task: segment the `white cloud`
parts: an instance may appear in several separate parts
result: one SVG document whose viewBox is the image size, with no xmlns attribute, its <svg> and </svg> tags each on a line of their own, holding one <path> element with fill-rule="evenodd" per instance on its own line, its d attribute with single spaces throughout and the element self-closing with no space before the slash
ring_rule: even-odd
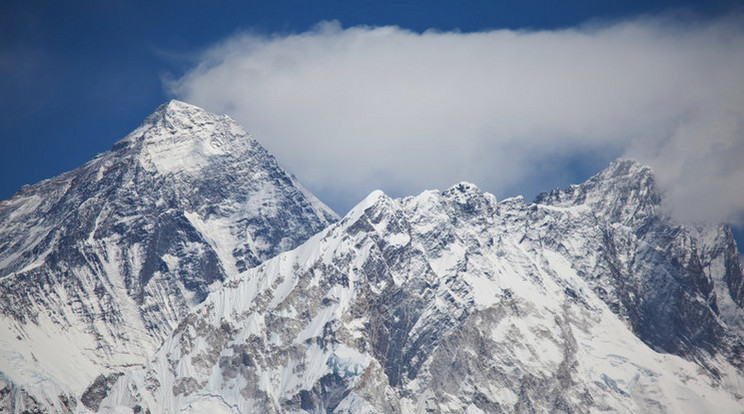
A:
<svg viewBox="0 0 744 414">
<path fill-rule="evenodd" d="M 571 161 L 581 156 L 605 160 L 621 155 L 635 157 L 655 167 L 674 212 L 684 219 L 741 221 L 744 204 L 744 28 L 740 16 L 701 23 L 680 23 L 662 17 L 552 31 L 522 31 L 500 30 L 479 33 L 427 32 L 421 34 L 394 27 L 342 27 L 336 23 L 323 23 L 310 32 L 279 36 L 237 35 L 206 51 L 200 65 L 169 85 L 175 96 L 213 111 L 231 113 L 311 189 L 334 205 L 347 207 L 377 187 L 396 195 L 415 193 L 425 188 L 443 188 L 461 180 L 470 180 L 499 196 L 518 188 L 550 190 L 555 172 L 567 167 L 566 177 L 572 177 Z"/>
</svg>

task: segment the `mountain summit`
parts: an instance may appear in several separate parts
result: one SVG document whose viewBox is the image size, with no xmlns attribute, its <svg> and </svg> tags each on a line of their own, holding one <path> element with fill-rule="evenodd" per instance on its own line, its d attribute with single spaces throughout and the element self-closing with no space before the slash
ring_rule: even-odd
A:
<svg viewBox="0 0 744 414">
<path fill-rule="evenodd" d="M 468 183 L 395 200 L 376 190 L 338 222 L 296 248 L 228 280 L 182 321 L 146 366 L 121 376 L 100 404 L 101 411 L 130 409 L 136 412 L 231 413 L 237 412 L 438 413 L 498 413 L 503 412 L 740 413 L 744 394 L 744 330 L 726 321 L 743 320 L 739 289 L 743 279 L 741 264 L 728 256 L 737 252 L 726 226 L 688 228 L 663 215 L 652 171 L 637 162 L 621 159 L 583 184 L 541 195 L 529 205 L 520 197 L 499 201 Z"/>
<path fill-rule="evenodd" d="M 99 375 L 111 375 L 145 361 L 193 306 L 203 301 L 219 282 L 284 251 L 292 249 L 334 221 L 338 217 L 297 182 L 256 140 L 229 117 L 216 115 L 182 102 L 172 101 L 161 106 L 136 129 L 104 153 L 75 170 L 21 189 L 13 198 L 0 202 L 0 328 L 0 370 L 6 386 L 0 397 L 5 407 L 51 406 L 60 411 L 75 405 L 67 396 L 80 396 Z"/>
</svg>

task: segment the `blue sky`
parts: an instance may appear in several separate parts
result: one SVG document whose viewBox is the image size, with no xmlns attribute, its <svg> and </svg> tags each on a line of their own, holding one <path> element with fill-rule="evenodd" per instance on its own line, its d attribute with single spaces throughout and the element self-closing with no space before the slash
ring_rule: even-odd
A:
<svg viewBox="0 0 744 414">
<path fill-rule="evenodd" d="M 587 48 L 575 47 L 571 42 L 615 45 L 640 59 L 669 50 L 671 56 L 683 56 L 681 62 L 711 61 L 722 67 L 734 66 L 730 44 L 739 42 L 738 32 L 719 45 L 717 38 L 727 37 L 742 15 L 741 1 L 586 1 L 554 2 L 522 1 L 256 1 L 225 1 L 214 2 L 192 1 L 135 2 L 127 1 L 5 1 L 0 6 L 0 197 L 6 199 L 23 186 L 74 168 L 104 151 L 138 125 L 157 106 L 174 96 L 218 112 L 237 108 L 233 115 L 319 196 L 341 214 L 375 186 L 397 197 L 435 186 L 440 188 L 466 178 L 501 197 L 522 193 L 530 197 L 541 191 L 582 181 L 619 155 L 646 154 L 651 164 L 667 165 L 677 147 L 707 144 L 681 136 L 669 146 L 668 139 L 652 149 L 638 149 L 645 144 L 622 138 L 646 126 L 653 135 L 657 130 L 686 127 L 699 135 L 712 125 L 721 131 L 721 153 L 736 153 L 743 145 L 726 122 L 741 123 L 740 112 L 733 112 L 734 121 L 702 122 L 709 114 L 678 124 L 637 123 L 632 130 L 618 127 L 601 139 L 577 139 L 562 147 L 547 139 L 528 146 L 518 139 L 490 144 L 450 147 L 442 137 L 437 151 L 453 150 L 457 157 L 451 170 L 444 168 L 440 178 L 433 169 L 443 161 L 432 154 L 432 170 L 420 169 L 421 176 L 400 166 L 408 161 L 407 157 L 392 158 L 387 168 L 362 170 L 347 181 L 333 181 L 349 165 L 339 165 L 325 176 L 318 166 L 327 162 L 322 156 L 304 158 L 288 150 L 297 144 L 279 135 L 302 134 L 302 124 L 291 130 L 274 127 L 286 123 L 281 113 L 258 110 L 216 88 L 205 92 L 203 86 L 215 72 L 235 82 L 250 84 L 254 81 L 234 72 L 231 59 L 236 51 L 251 63 L 262 64 L 258 57 L 245 54 L 246 44 L 263 52 L 303 59 L 285 46 L 293 40 L 320 49 L 324 60 L 345 62 L 349 55 L 325 55 L 327 42 L 363 42 L 382 37 L 381 56 L 405 56 L 413 50 L 437 50 L 439 44 L 457 44 L 471 56 L 488 53 L 470 33 L 488 33 L 494 43 L 509 45 L 513 37 L 523 49 L 543 51 L 553 45 L 584 60 Z M 676 169 L 660 171 L 680 205 L 700 197 L 678 185 L 691 179 L 681 171 L 691 164 L 702 172 L 719 163 L 709 159 L 687 161 Z M 540 134 L 558 139 L 598 129 L 588 122 L 578 130 L 547 120 L 536 130 L 526 130 L 520 125 L 506 125 L 502 133 Z M 510 148 L 523 146 L 518 161 L 532 164 L 528 173 L 516 166 L 494 170 L 482 166 Z M 675 120 L 694 107 L 719 101 L 700 98 L 706 90 L 728 91 L 726 84 L 701 87 L 685 106 L 657 114 Z M 698 219 L 706 214 L 740 224 L 742 201 L 734 198 L 726 210 L 709 212 L 705 206 L 684 213 Z M 680 87 L 699 76 L 737 77 L 738 72 L 711 75 L 710 68 L 701 66 L 700 72 L 678 73 Z M 677 100 L 662 88 L 648 99 L 649 105 Z M 317 119 L 317 113 L 300 104 L 292 108 L 298 119 Z M 688 51 L 697 47 L 718 50 L 713 56 L 690 57 Z M 739 176 L 727 172 L 729 184 L 718 192 L 731 195 Z M 390 124 L 414 134 L 416 125 L 394 120 Z M 413 151 L 415 143 L 408 147 L 389 142 L 393 151 L 403 154 Z M 548 75 L 565 69 L 559 59 L 546 69 Z M 432 52 L 420 61 L 437 66 L 437 54 Z M 347 151 L 368 150 L 363 142 L 348 145 Z M 275 79 L 254 80 L 258 88 L 274 83 Z M 737 96 L 720 104 L 725 109 L 739 102 Z M 620 114 L 618 124 L 634 118 L 635 114 Z M 530 56 L 514 55 L 515 61 L 531 63 Z M 442 63 L 442 73 L 462 71 Z M 410 49 L 398 49 L 394 45 L 410 41 Z M 628 91 L 650 89 L 640 82 Z M 284 75 L 309 76 L 295 69 Z M 684 38 L 668 48 L 669 38 Z M 619 78 L 599 78 L 595 82 L 612 82 Z M 308 133 L 302 140 L 324 139 Z M 489 63 L 473 58 L 470 66 Z M 441 83 L 443 78 L 434 76 L 427 80 Z M 387 32 L 375 29 L 381 26 L 392 26 Z M 644 42 L 653 45 L 646 55 Z M 360 53 L 348 45 L 348 54 Z M 422 70 L 412 62 L 410 71 Z M 318 131 L 325 124 L 311 123 Z M 512 117 L 524 116 L 524 112 L 513 112 Z M 607 114 L 591 114 L 599 120 Z M 647 66 L 664 64 L 651 60 Z M 362 57 L 375 60 L 379 54 Z M 720 170 L 709 175 L 720 178 Z M 714 187 L 701 182 L 700 188 Z"/>
</svg>

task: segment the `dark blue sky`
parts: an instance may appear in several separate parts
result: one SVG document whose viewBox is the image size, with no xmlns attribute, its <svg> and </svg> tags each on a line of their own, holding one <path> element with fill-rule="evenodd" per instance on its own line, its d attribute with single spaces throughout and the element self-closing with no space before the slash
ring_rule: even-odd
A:
<svg viewBox="0 0 744 414">
<path fill-rule="evenodd" d="M 220 40 L 239 31 L 266 33 L 288 33 L 304 31 L 325 20 L 338 20 L 345 27 L 357 25 L 394 25 L 419 32 L 431 29 L 469 32 L 498 28 L 521 29 L 551 29 L 574 26 L 593 20 L 610 21 L 643 15 L 673 11 L 698 18 L 713 17 L 741 7 L 741 2 L 730 1 L 610 0 L 581 0 L 558 3 L 529 0 L 487 1 L 273 1 L 117 1 L 11 1 L 0 3 L 0 165 L 0 199 L 7 199 L 21 187 L 72 169 L 104 151 L 134 128 L 160 104 L 170 98 L 162 86 L 163 78 L 178 77 L 194 65 L 199 52 Z"/>
</svg>

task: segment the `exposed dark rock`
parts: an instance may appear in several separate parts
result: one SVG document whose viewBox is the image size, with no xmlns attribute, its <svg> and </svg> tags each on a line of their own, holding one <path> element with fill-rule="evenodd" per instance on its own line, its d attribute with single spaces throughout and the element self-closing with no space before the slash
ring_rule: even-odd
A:
<svg viewBox="0 0 744 414">
<path fill-rule="evenodd" d="M 107 376 L 103 375 L 99 375 L 81 396 L 80 401 L 88 408 L 94 411 L 98 410 L 101 402 L 108 394 L 114 384 L 124 373 L 113 373 Z"/>
</svg>

